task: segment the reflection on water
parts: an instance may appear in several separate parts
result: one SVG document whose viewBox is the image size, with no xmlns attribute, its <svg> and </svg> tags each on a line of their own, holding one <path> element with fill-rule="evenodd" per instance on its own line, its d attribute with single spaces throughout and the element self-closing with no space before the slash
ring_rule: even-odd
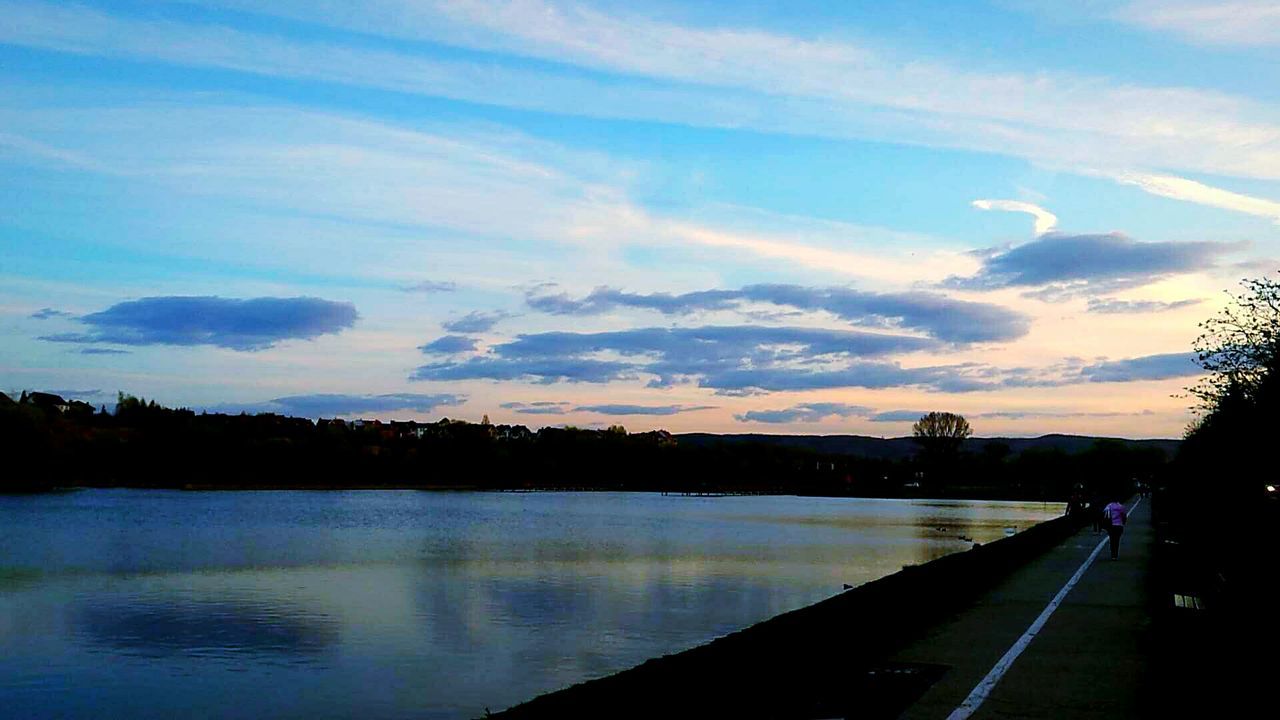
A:
<svg viewBox="0 0 1280 720">
<path fill-rule="evenodd" d="M 159 657 L 181 654 L 231 660 L 255 661 L 277 657 L 303 659 L 316 654 L 337 640 L 337 632 L 330 621 L 290 606 L 239 600 L 187 600 L 172 598 L 136 600 L 127 604 L 120 602 L 85 602 L 73 612 L 77 634 L 94 644 L 120 653 Z"/>
<path fill-rule="evenodd" d="M 389 492 L 184 493 L 159 491 L 85 491 L 51 496 L 0 497 L 0 707 L 17 717 L 469 717 L 700 643 L 918 562 L 971 547 L 964 538 L 987 542 L 1061 512 L 1060 504 L 929 502 L 778 497 L 682 498 L 604 493 L 492 494 Z"/>
</svg>

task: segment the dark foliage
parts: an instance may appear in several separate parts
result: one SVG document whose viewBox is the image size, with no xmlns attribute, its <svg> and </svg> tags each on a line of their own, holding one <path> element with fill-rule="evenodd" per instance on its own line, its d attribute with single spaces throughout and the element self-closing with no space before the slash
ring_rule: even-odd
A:
<svg viewBox="0 0 1280 720">
<path fill-rule="evenodd" d="M 200 414 L 121 394 L 112 415 L 81 403 L 73 408 L 23 402 L 0 405 L 0 432 L 10 466 L 26 469 L 5 474 L 0 490 L 19 491 L 68 486 L 112 486 L 225 489 L 395 487 L 512 490 L 535 489 L 580 489 L 709 493 L 777 493 L 846 496 L 940 496 L 1063 500 L 1082 477 L 1150 477 L 1164 461 L 1163 451 L 1101 442 L 1078 454 L 1030 450 L 1012 456 L 1003 443 L 991 443 L 950 457 L 947 473 L 926 473 L 920 458 L 887 459 L 769 442 L 710 441 L 685 442 L 663 431 L 628 433 L 619 425 L 603 430 L 547 427 L 534 431 L 524 426 L 442 420 L 433 423 L 324 420 L 317 422 L 271 414 L 249 415 Z"/>
<path fill-rule="evenodd" d="M 1161 600 L 1154 614 L 1153 684 L 1161 688 L 1160 703 L 1153 714 L 1222 714 L 1222 698 L 1229 698 L 1235 707 L 1266 707 L 1272 700 L 1273 673 L 1270 664 L 1239 663 L 1238 659 L 1268 655 L 1280 631 L 1272 601 L 1280 510 L 1275 452 L 1276 417 L 1280 407 L 1280 283 L 1266 279 L 1244 281 L 1245 291 L 1217 316 L 1205 322 L 1194 349 L 1206 376 L 1191 392 L 1199 401 L 1200 417 L 1189 429 L 1164 487 L 1156 489 L 1152 507 L 1157 539 L 1151 572 Z M 1173 608 L 1173 595 L 1197 597 L 1204 611 L 1191 611 Z"/>
<path fill-rule="evenodd" d="M 1217 316 L 1203 323 L 1194 349 L 1207 376 L 1191 392 L 1200 400 L 1200 419 L 1189 429 L 1175 463 L 1171 482 L 1157 505 L 1161 527 L 1181 548 L 1188 571 L 1196 576 L 1187 582 L 1227 607 L 1263 596 L 1262 586 L 1271 580 L 1260 568 L 1273 566 L 1276 547 L 1275 531 L 1280 514 L 1275 443 L 1277 415 L 1280 410 L 1280 282 L 1260 278 L 1243 282 L 1245 291 Z"/>
</svg>

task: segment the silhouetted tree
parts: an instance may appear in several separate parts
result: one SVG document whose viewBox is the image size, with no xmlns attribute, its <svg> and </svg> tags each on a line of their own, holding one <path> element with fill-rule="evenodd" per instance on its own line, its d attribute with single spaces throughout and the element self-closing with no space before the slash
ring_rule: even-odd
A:
<svg viewBox="0 0 1280 720">
<path fill-rule="evenodd" d="M 913 439 L 928 452 L 941 455 L 952 454 L 958 451 L 964 440 L 972 435 L 972 428 L 963 416 L 948 412 L 938 412 L 934 411 L 922 416 L 913 426 Z"/>
<path fill-rule="evenodd" d="M 1264 490 L 1264 482 L 1272 482 L 1270 475 L 1259 476 L 1255 469 L 1271 465 L 1276 411 L 1280 403 L 1280 282 L 1265 279 L 1244 280 L 1245 293 L 1236 297 L 1215 317 L 1201 323 L 1202 333 L 1194 344 L 1198 362 L 1208 375 L 1189 391 L 1200 400 L 1200 416 L 1187 433 L 1180 459 L 1184 474 L 1207 491 L 1236 495 L 1246 501 Z"/>
<path fill-rule="evenodd" d="M 972 435 L 972 429 L 964 417 L 954 413 L 934 411 L 922 416 L 913 426 L 913 440 L 922 447 L 923 465 L 925 466 L 928 480 L 936 482 L 945 474 L 950 474 L 955 471 L 960 448 L 966 438 Z"/>
<path fill-rule="evenodd" d="M 1243 280 L 1244 291 L 1215 317 L 1200 324 L 1203 332 L 1194 344 L 1198 362 L 1208 375 L 1189 391 L 1200 401 L 1198 419 L 1189 429 L 1179 452 L 1168 489 L 1157 495 L 1152 511 L 1159 510 L 1162 525 L 1173 529 L 1188 559 L 1182 572 L 1212 579 L 1203 582 L 1222 618 L 1240 618 L 1250 634 L 1258 632 L 1257 622 L 1271 613 L 1244 610 L 1260 598 L 1269 597 L 1277 548 L 1275 528 L 1280 521 L 1280 498 L 1275 490 L 1274 469 L 1275 419 L 1280 408 L 1280 282 L 1266 279 Z M 1206 511 L 1230 507 L 1230 522 L 1205 522 Z"/>
<path fill-rule="evenodd" d="M 1210 414 L 1233 395 L 1248 401 L 1254 400 L 1269 377 L 1274 377 L 1280 368 L 1280 282 L 1262 278 L 1241 281 L 1247 292 L 1241 295 L 1231 295 L 1232 302 L 1215 317 L 1199 324 L 1202 332 L 1193 345 L 1198 361 L 1208 376 L 1190 391 L 1202 401 L 1202 410 Z"/>
</svg>

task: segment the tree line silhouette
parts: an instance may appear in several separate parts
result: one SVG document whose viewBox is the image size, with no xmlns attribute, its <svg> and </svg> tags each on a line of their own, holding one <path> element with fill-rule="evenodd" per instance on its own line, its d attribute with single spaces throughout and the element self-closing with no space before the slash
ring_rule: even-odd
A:
<svg viewBox="0 0 1280 720">
<path fill-rule="evenodd" d="M 276 488 L 459 488 L 493 490 L 562 490 L 575 489 L 701 493 L 778 493 L 811 495 L 889 497 L 914 496 L 1065 500 L 1080 478 L 1124 482 L 1158 473 L 1165 460 L 1163 451 L 1102 439 L 1080 454 L 1045 448 L 1013 453 L 1005 442 L 988 441 L 965 453 L 951 440 L 922 439 L 922 451 L 909 458 L 889 459 L 820 451 L 770 442 L 686 442 L 664 431 L 629 433 L 620 425 L 599 429 L 492 424 L 446 419 L 425 423 L 303 419 L 272 414 L 238 415 L 193 412 L 121 393 L 112 411 L 42 393 L 26 393 L 16 402 L 6 396 L 0 411 L 0 438 L 12 470 L 0 484 L 0 490 L 19 491 L 64 487 L 129 487 L 223 489 Z"/>
<path fill-rule="evenodd" d="M 1171 469 L 1166 490 L 1155 498 L 1156 521 L 1168 562 L 1179 567 L 1185 592 L 1199 593 L 1218 609 L 1217 618 L 1247 618 L 1252 624 L 1263 620 L 1263 615 L 1238 610 L 1269 597 L 1280 525 L 1280 474 L 1276 470 L 1276 420 L 1280 407 L 1280 282 L 1263 278 L 1242 281 L 1243 288 L 1218 315 L 1202 323 L 1194 349 L 1206 376 L 1190 393 L 1198 402 L 1198 419 L 1190 426 Z M 1268 620 L 1274 613 L 1269 607 L 1264 614 Z"/>
</svg>

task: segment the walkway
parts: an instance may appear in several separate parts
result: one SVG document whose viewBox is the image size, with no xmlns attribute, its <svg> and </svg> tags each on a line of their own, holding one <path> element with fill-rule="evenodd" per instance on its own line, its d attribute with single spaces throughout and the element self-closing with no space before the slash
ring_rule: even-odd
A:
<svg viewBox="0 0 1280 720">
<path fill-rule="evenodd" d="M 1016 543 L 947 557 L 913 572 L 900 573 L 680 654 L 649 661 L 628 671 L 539 697 L 501 714 L 511 718 L 574 717 L 760 717 L 805 720 L 840 717 L 927 719 L 1181 717 L 1196 698 L 1216 697 L 1205 691 L 1208 654 L 1193 650 L 1154 600 L 1172 597 L 1152 586 L 1154 538 L 1149 501 L 1143 500 L 1132 514 L 1116 562 L 1103 547 L 1086 567 L 1086 561 L 1107 538 L 1086 528 L 1071 535 L 1069 525 L 1041 526 L 1036 537 L 1024 533 Z M 977 704 L 971 695 L 980 682 L 990 691 Z M 995 683 L 985 682 L 997 665 L 1007 668 Z M 1160 657 L 1171 659 L 1158 675 L 1153 669 Z"/>
<path fill-rule="evenodd" d="M 1146 638 L 1151 622 L 1148 575 L 1153 538 L 1148 501 L 1142 500 L 1132 514 L 1122 542 L 1119 560 L 1112 562 L 1105 546 L 972 715 L 976 718 L 1126 718 L 1147 715 L 1140 701 L 1148 665 Z M 897 662 L 947 666 L 946 672 L 901 716 L 907 720 L 963 717 L 962 703 L 1032 625 L 1105 537 L 1087 528 L 1007 578 L 977 602 L 892 657 Z"/>
</svg>

